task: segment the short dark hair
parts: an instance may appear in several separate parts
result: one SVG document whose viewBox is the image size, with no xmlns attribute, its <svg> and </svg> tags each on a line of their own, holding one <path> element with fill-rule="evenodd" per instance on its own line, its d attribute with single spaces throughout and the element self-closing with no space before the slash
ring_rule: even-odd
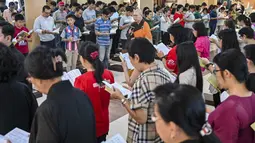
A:
<svg viewBox="0 0 255 143">
<path fill-rule="evenodd" d="M 252 24 L 253 23 L 255 22 L 255 12 L 254 12 L 249 15 L 249 16 L 251 20 Z"/>
<path fill-rule="evenodd" d="M 6 37 L 7 36 L 11 36 L 12 39 L 14 37 L 15 29 L 14 31 L 14 26 L 9 23 L 5 21 L 0 21 L 0 29 L 2 29 L 2 34 Z"/>
<path fill-rule="evenodd" d="M 254 37 L 254 30 L 250 27 L 245 27 L 241 29 L 240 29 L 238 33 L 242 38 L 245 34 L 246 38 L 251 39 L 255 38 Z"/>
<path fill-rule="evenodd" d="M 206 28 L 203 22 L 197 22 L 193 24 L 193 29 L 197 31 L 197 37 L 204 36 L 208 36 L 208 33 Z"/>
<path fill-rule="evenodd" d="M 218 1 L 217 4 L 218 5 L 222 5 L 222 3 Z"/>
<path fill-rule="evenodd" d="M 178 5 L 177 7 L 177 11 L 179 11 L 182 7 L 183 9 L 183 5 Z"/>
<path fill-rule="evenodd" d="M 115 8 L 113 6 L 109 6 L 111 7 L 108 7 L 108 10 L 111 10 L 109 11 L 113 13 L 117 12 Z"/>
<path fill-rule="evenodd" d="M 98 7 L 104 3 L 101 1 L 97 1 L 96 3 L 96 7 Z"/>
<path fill-rule="evenodd" d="M 11 14 L 11 17 L 15 17 L 18 13 L 14 12 Z"/>
<path fill-rule="evenodd" d="M 150 10 L 148 10 L 144 12 L 144 16 L 146 17 L 153 11 Z"/>
<path fill-rule="evenodd" d="M 143 13 L 144 15 L 145 11 L 149 10 L 149 7 L 144 7 L 143 9 Z"/>
<path fill-rule="evenodd" d="M 83 9 L 82 8 L 81 6 L 77 6 L 75 10 L 75 12 L 78 12 Z"/>
<path fill-rule="evenodd" d="M 22 21 L 25 20 L 24 16 L 22 14 L 19 14 L 15 15 L 15 21 L 22 20 Z"/>
<path fill-rule="evenodd" d="M 111 12 L 112 11 L 108 8 L 104 8 L 102 12 L 102 14 L 107 15 L 109 15 Z"/>
<path fill-rule="evenodd" d="M 118 5 L 116 1 L 113 1 L 109 4 L 112 5 Z"/>
<path fill-rule="evenodd" d="M 227 19 L 227 21 L 226 19 L 224 23 L 225 25 L 226 26 L 230 29 L 235 29 L 235 22 L 231 19 Z"/>
<path fill-rule="evenodd" d="M 127 6 L 126 9 L 127 12 L 133 12 L 134 11 L 132 6 Z"/>
<path fill-rule="evenodd" d="M 15 6 L 15 3 L 13 2 L 9 2 L 9 7 L 14 6 Z"/>
<path fill-rule="evenodd" d="M 162 8 L 159 6 L 156 7 L 156 12 L 160 11 Z"/>
<path fill-rule="evenodd" d="M 0 83 L 7 82 L 12 79 L 15 78 L 18 73 L 19 70 L 21 65 L 14 53 L 5 45 L 2 43 L 0 43 Z"/>
<path fill-rule="evenodd" d="M 42 9 L 42 12 L 45 12 L 46 8 L 48 10 L 52 9 L 47 5 L 44 5 Z"/>
<path fill-rule="evenodd" d="M 88 5 L 93 4 L 95 4 L 95 0 L 88 0 L 87 3 Z"/>
<path fill-rule="evenodd" d="M 195 9 L 196 8 L 195 5 L 191 5 L 190 4 L 189 9 Z"/>
<path fill-rule="evenodd" d="M 204 2 L 200 5 L 203 6 L 207 6 L 207 4 L 208 3 Z"/>
<path fill-rule="evenodd" d="M 245 15 L 239 15 L 237 18 L 238 21 L 242 21 L 246 24 L 245 25 L 250 27 L 251 26 L 251 22 L 250 18 Z"/>
<path fill-rule="evenodd" d="M 68 14 L 66 17 L 66 21 L 68 18 L 72 18 L 74 21 L 76 19 L 75 15 L 71 14 Z"/>
<path fill-rule="evenodd" d="M 209 9 L 205 8 L 201 11 L 204 12 L 205 10 L 208 14 L 208 10 Z"/>
<path fill-rule="evenodd" d="M 250 44 L 252 45 L 248 45 L 244 47 L 245 54 L 246 58 L 252 61 L 254 65 L 255 63 L 255 44 Z"/>
<path fill-rule="evenodd" d="M 184 29 L 184 27 L 178 23 L 174 24 L 170 27 L 168 29 L 168 33 L 172 35 L 174 37 L 174 41 L 173 42 L 177 45 L 181 43 L 186 41 L 190 41 L 191 40 L 189 36 L 188 37 L 187 29 Z"/>
<path fill-rule="evenodd" d="M 236 31 L 232 29 L 223 29 L 225 30 L 221 30 L 218 35 L 220 37 L 218 38 L 222 40 L 222 52 L 225 51 L 229 49 L 235 49 L 240 50 L 239 43 L 237 37 Z"/>
<path fill-rule="evenodd" d="M 134 58 L 136 54 L 137 55 L 139 56 L 140 60 L 139 62 L 142 63 L 150 64 L 154 62 L 156 54 L 156 51 L 154 47 L 148 39 L 144 38 L 136 38 L 132 40 L 131 40 L 129 44 L 127 45 L 129 56 L 132 56 L 130 57 Z M 145 51 L 147 52 L 144 52 Z"/>
<path fill-rule="evenodd" d="M 66 56 L 61 49 L 54 49 L 51 47 L 42 46 L 38 46 L 26 57 L 25 62 L 25 67 L 28 72 L 32 77 L 44 80 L 52 79 L 54 78 L 61 77 L 63 74 L 63 63 L 67 61 Z M 54 62 L 53 59 L 59 56 L 62 58 L 63 62 L 58 62 L 54 66 Z"/>
<path fill-rule="evenodd" d="M 219 9 L 225 11 L 225 7 L 222 7 Z"/>
<path fill-rule="evenodd" d="M 197 12 L 201 7 L 200 5 L 197 5 L 196 8 Z"/>
<path fill-rule="evenodd" d="M 50 4 L 51 5 L 56 7 L 57 5 L 58 4 L 54 1 L 51 1 Z"/>
</svg>

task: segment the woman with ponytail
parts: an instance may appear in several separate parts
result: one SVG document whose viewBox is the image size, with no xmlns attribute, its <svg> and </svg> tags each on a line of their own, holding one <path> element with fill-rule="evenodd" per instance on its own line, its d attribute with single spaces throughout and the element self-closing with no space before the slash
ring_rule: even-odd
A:
<svg viewBox="0 0 255 143">
<path fill-rule="evenodd" d="M 181 85 L 173 83 L 169 83 L 164 85 L 157 87 L 154 91 L 156 98 L 155 106 L 154 111 L 154 115 L 151 119 L 155 122 L 157 131 L 162 140 L 166 143 L 220 143 L 220 141 L 215 135 L 212 130 L 211 126 L 206 122 L 206 109 L 204 101 L 202 97 L 202 93 L 196 88 L 192 86 L 188 85 Z"/>
<path fill-rule="evenodd" d="M 61 77 L 63 74 L 63 62 L 66 62 L 66 57 L 62 50 L 57 49 L 53 49 L 49 47 L 42 46 L 38 46 L 28 55 L 25 61 L 25 67 L 30 75 L 29 79 L 38 91 L 42 93 L 47 95 L 47 99 L 39 106 L 35 114 L 31 129 L 29 143 L 49 142 L 50 143 L 68 143 L 72 142 L 77 143 L 87 142 L 92 143 L 96 143 L 95 119 L 94 116 L 93 108 L 88 97 L 81 91 L 73 87 L 69 81 L 61 81 Z"/>
<path fill-rule="evenodd" d="M 100 143 L 106 140 L 106 137 L 108 133 L 109 129 L 109 111 L 110 95 L 106 90 L 105 92 L 105 88 L 103 85 L 102 81 L 106 81 L 110 83 L 114 83 L 114 76 L 109 70 L 105 69 L 103 63 L 100 61 L 98 52 L 99 46 L 91 42 L 84 42 L 86 43 L 82 44 L 79 50 L 80 60 L 82 64 L 87 70 L 87 72 L 82 75 L 75 80 L 75 87 L 80 89 L 85 92 L 88 96 L 89 97 L 94 109 L 96 121 L 96 130 L 97 142 Z"/>
</svg>

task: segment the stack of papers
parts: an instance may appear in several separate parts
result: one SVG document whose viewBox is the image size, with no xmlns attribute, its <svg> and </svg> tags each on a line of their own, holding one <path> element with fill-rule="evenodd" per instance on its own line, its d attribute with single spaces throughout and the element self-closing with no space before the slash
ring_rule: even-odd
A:
<svg viewBox="0 0 255 143">
<path fill-rule="evenodd" d="M 215 75 L 213 74 L 211 74 L 208 78 L 207 80 L 213 87 L 219 91 L 218 87 L 218 83 Z"/>
<path fill-rule="evenodd" d="M 156 51 L 163 52 L 165 56 L 166 55 L 167 55 L 171 49 L 168 48 L 165 44 L 161 43 L 157 45 L 154 45 L 154 47 L 158 50 Z"/>
<path fill-rule="evenodd" d="M 123 96 L 127 97 L 129 99 L 132 93 L 131 91 L 125 88 L 121 85 L 120 84 L 115 82 L 116 83 L 111 84 L 106 81 L 103 81 L 103 82 L 105 85 L 105 89 L 107 92 L 112 93 L 114 89 L 114 88 L 120 90 L 120 92 L 121 92 Z"/>
<path fill-rule="evenodd" d="M 120 53 L 120 56 L 119 56 L 122 62 L 126 62 L 127 66 L 129 70 L 133 70 L 134 68 L 132 64 L 131 63 L 130 59 L 129 58 L 129 54 L 127 53 L 124 54 Z"/>
<path fill-rule="evenodd" d="M 75 78 L 76 79 L 79 75 L 80 77 L 81 73 L 79 69 L 75 69 L 71 71 L 70 71 L 66 73 L 66 72 L 63 73 L 62 80 L 69 80 L 74 87 Z"/>
<path fill-rule="evenodd" d="M 16 128 L 14 129 L 8 133 L 4 136 L 6 140 L 7 139 L 11 141 L 11 143 L 28 143 L 29 141 L 29 135 L 31 135 L 27 132 L 18 128 Z"/>
<path fill-rule="evenodd" d="M 114 136 L 105 142 L 102 143 L 126 143 L 126 142 L 123 137 L 119 134 L 118 134 Z"/>
</svg>

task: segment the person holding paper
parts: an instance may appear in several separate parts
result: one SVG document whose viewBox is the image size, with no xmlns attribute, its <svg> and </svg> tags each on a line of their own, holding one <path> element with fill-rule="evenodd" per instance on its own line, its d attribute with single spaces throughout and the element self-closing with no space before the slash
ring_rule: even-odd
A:
<svg viewBox="0 0 255 143">
<path fill-rule="evenodd" d="M 47 99 L 42 103 L 35 114 L 31 129 L 29 143 L 49 142 L 52 143 L 71 143 L 69 142 L 78 143 L 96 143 L 96 137 L 95 120 L 93 108 L 89 98 L 86 94 L 78 89 L 73 87 L 71 83 L 67 80 L 62 82 L 61 78 L 63 74 L 63 63 L 67 60 L 65 55 L 61 49 L 53 49 L 49 47 L 42 46 L 38 46 L 28 55 L 25 61 L 25 66 L 28 71 L 30 75 L 29 81 L 34 84 L 36 89 L 40 92 L 47 95 Z"/>
<path fill-rule="evenodd" d="M 182 25 L 184 28 L 185 22 L 183 18 L 184 17 L 183 12 L 183 7 L 184 9 L 183 5 L 178 5 L 177 8 L 177 10 L 174 15 L 174 21 L 178 21 L 175 23 L 178 23 Z"/>
<path fill-rule="evenodd" d="M 185 14 L 184 19 L 185 23 L 184 27 L 187 28 L 193 29 L 192 28 L 192 27 L 194 23 L 194 22 L 199 21 L 199 19 L 195 19 L 194 10 L 195 12 L 195 6 L 194 5 L 190 5 L 189 7 L 189 11 Z"/>
<path fill-rule="evenodd" d="M 223 143 L 243 143 L 241 142 L 250 143 L 254 143 L 255 136 L 254 131 L 250 126 L 255 122 L 255 103 L 255 94 L 250 91 L 250 87 L 255 85 L 249 85 L 248 80 L 249 82 L 248 73 L 247 60 L 243 54 L 240 50 L 234 49 L 229 49 L 217 55 L 213 60 L 215 64 L 214 73 L 216 76 L 218 82 L 219 88 L 224 89 L 228 89 L 229 97 L 216 108 L 209 116 L 208 121 L 211 125 L 215 132 L 215 133 Z M 213 64 L 210 64 L 209 68 L 213 68 Z"/>
<path fill-rule="evenodd" d="M 76 78 L 74 86 L 87 94 L 93 106 L 96 120 L 96 131 L 97 143 L 102 143 L 100 142 L 106 141 L 106 137 L 109 131 L 109 113 L 110 95 L 105 89 L 105 87 L 102 82 L 102 81 L 106 81 L 110 83 L 110 84 L 114 83 L 114 78 L 113 73 L 106 69 L 104 69 L 103 63 L 100 61 L 99 56 L 99 51 L 98 53 L 99 47 L 95 44 L 91 42 L 87 42 L 83 44 L 79 50 L 80 60 L 82 64 L 87 70 L 87 72 L 80 76 Z"/>
<path fill-rule="evenodd" d="M 55 29 L 55 25 L 54 20 L 50 15 L 51 14 L 51 10 L 49 6 L 45 5 L 42 9 L 42 14 L 38 17 L 35 20 L 33 28 L 36 33 L 37 33 L 40 38 L 40 44 L 52 48 L 56 48 L 55 39 L 54 33 L 53 30 Z"/>
<path fill-rule="evenodd" d="M 156 98 L 156 102 L 154 108 L 154 113 L 151 119 L 155 122 L 157 131 L 162 140 L 166 143 L 222 143 L 214 133 L 210 125 L 206 121 L 206 107 L 203 99 L 201 96 L 201 91 L 189 85 L 182 85 L 169 83 L 157 87 L 154 91 Z"/>
<path fill-rule="evenodd" d="M 38 105 L 34 95 L 28 86 L 18 81 L 15 76 L 18 76 L 20 62 L 17 56 L 11 51 L 9 47 L 0 43 L 0 106 L 1 104 L 0 113 L 0 135 L 5 135 L 10 131 L 17 127 L 28 132 L 29 132 L 31 127 L 33 118 L 37 109 Z"/>
<path fill-rule="evenodd" d="M 74 25 L 75 20 L 75 16 L 73 15 L 68 15 L 66 18 L 68 25 L 63 31 L 61 35 L 62 39 L 66 44 L 65 43 L 66 47 L 67 64 L 67 68 L 66 66 L 67 71 L 69 71 L 75 69 L 76 69 L 76 67 L 78 56 L 78 46 L 80 39 L 80 38 L 82 35 L 80 29 Z"/>
<path fill-rule="evenodd" d="M 119 90 L 115 89 L 111 96 L 114 99 L 118 99 L 126 109 L 130 116 L 129 115 L 128 129 L 127 142 L 130 143 L 144 142 L 149 143 L 156 143 L 161 142 L 161 140 L 156 132 L 155 124 L 152 120 L 153 109 L 155 100 L 155 95 L 154 97 L 153 90 L 158 86 L 170 82 L 171 82 L 171 77 L 170 73 L 163 68 L 156 64 L 154 60 L 156 55 L 154 46 L 145 38 L 136 38 L 130 42 L 128 54 L 129 52 L 131 62 L 135 68 L 141 73 L 137 79 L 132 89 L 131 99 L 127 99 L 123 96 Z"/>
<path fill-rule="evenodd" d="M 32 35 L 28 35 L 24 34 L 24 36 L 20 36 L 18 35 L 22 32 L 26 32 L 29 33 L 29 30 L 24 26 L 25 22 L 24 20 L 25 20 L 24 16 L 21 14 L 17 14 L 15 17 L 15 22 L 14 26 L 15 30 L 14 37 L 16 37 L 17 41 L 17 43 L 15 45 L 16 48 L 26 57 L 28 54 L 29 53 L 28 42 L 31 42 L 32 41 L 31 36 Z"/>
</svg>

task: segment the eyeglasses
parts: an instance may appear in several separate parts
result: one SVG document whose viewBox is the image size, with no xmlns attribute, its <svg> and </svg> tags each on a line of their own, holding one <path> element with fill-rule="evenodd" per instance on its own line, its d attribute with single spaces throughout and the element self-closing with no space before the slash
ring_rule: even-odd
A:
<svg viewBox="0 0 255 143">
<path fill-rule="evenodd" d="M 215 75 L 218 71 L 219 72 L 222 70 L 218 70 L 214 69 L 213 72 Z"/>
</svg>

